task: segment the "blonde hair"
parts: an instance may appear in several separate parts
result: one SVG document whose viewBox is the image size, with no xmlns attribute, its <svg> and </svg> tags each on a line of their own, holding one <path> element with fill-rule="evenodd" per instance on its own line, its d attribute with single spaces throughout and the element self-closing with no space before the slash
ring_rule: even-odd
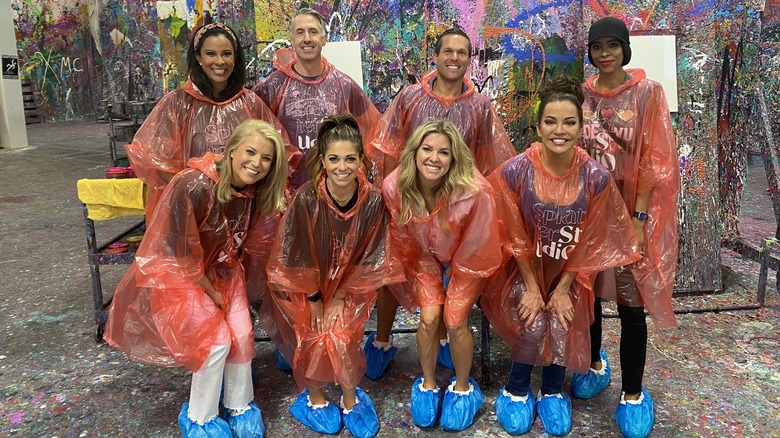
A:
<svg viewBox="0 0 780 438">
<path fill-rule="evenodd" d="M 326 116 L 319 124 L 315 146 L 309 150 L 306 167 L 310 178 L 317 187 L 322 176 L 323 165 L 320 157 L 324 157 L 330 144 L 339 141 L 346 141 L 352 143 L 361 161 L 364 161 L 365 156 L 362 139 L 357 121 L 350 115 L 334 115 Z"/>
<path fill-rule="evenodd" d="M 257 209 L 263 214 L 269 214 L 283 211 L 285 207 L 285 186 L 288 172 L 283 140 L 280 134 L 268 123 L 262 120 L 248 119 L 241 123 L 233 132 L 226 143 L 224 157 L 217 165 L 219 176 L 219 181 L 216 186 L 215 193 L 217 201 L 221 203 L 229 202 L 232 198 L 232 189 L 231 184 L 234 174 L 232 164 L 232 154 L 248 136 L 255 134 L 259 135 L 270 141 L 274 149 L 274 156 L 268 174 L 261 180 L 255 183 L 256 201 Z"/>
<path fill-rule="evenodd" d="M 452 160 L 449 169 L 433 192 L 436 199 L 443 198 L 447 199 L 456 194 L 464 192 L 468 189 L 479 189 L 474 177 L 475 167 L 472 156 L 462 136 L 453 123 L 444 119 L 431 119 L 418 127 L 408 140 L 400 156 L 397 184 L 400 197 L 400 216 L 399 225 L 403 226 L 414 217 L 423 217 L 425 213 L 425 200 L 420 190 L 418 171 L 416 163 L 416 155 L 425 138 L 430 134 L 437 133 L 443 134 L 449 139 Z"/>
</svg>

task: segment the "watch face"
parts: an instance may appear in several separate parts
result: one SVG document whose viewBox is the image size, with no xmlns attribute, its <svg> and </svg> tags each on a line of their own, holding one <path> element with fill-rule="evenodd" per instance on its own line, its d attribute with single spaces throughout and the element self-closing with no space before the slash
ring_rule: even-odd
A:
<svg viewBox="0 0 780 438">
<path fill-rule="evenodd" d="M 642 221 L 646 221 L 648 218 L 648 216 L 646 212 L 637 212 L 635 211 L 633 215 L 635 217 Z"/>
</svg>

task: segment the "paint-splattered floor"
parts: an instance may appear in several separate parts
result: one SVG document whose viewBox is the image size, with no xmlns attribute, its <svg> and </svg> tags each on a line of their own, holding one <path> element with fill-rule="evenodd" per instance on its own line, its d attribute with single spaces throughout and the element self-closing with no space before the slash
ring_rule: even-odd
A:
<svg viewBox="0 0 780 438">
<path fill-rule="evenodd" d="M 76 196 L 75 183 L 78 178 L 100 178 L 109 163 L 107 125 L 85 122 L 29 125 L 30 148 L 18 151 L 0 150 L 0 331 L 0 436 L 61 437 L 124 436 L 177 436 L 176 415 L 188 395 L 189 376 L 183 369 L 168 369 L 132 363 L 122 354 L 94 341 L 94 307 L 86 258 L 82 209 Z M 772 275 L 765 309 L 746 311 L 679 315 L 680 330 L 651 334 L 645 383 L 656 400 L 656 424 L 652 437 L 780 436 L 780 303 Z M 408 412 L 408 389 L 419 372 L 413 335 L 403 333 L 395 338 L 401 350 L 385 377 L 379 382 L 365 380 L 361 385 L 373 398 L 382 421 L 380 436 L 452 436 L 438 430 L 424 431 L 412 426 Z M 276 370 L 270 344 L 256 343 L 256 401 L 262 410 L 270 436 L 313 436 L 285 411 L 297 393 L 291 377 Z M 724 293 L 678 299 L 674 305 L 681 310 L 754 304 L 758 266 L 725 249 L 723 253 Z M 575 400 L 572 437 L 620 436 L 611 416 L 619 396 L 620 372 L 615 366 L 612 384 L 604 393 L 590 401 Z M 751 169 L 744 205 L 742 231 L 752 242 L 774 233 L 775 225 L 761 166 Z M 482 387 L 487 400 L 474 425 L 460 436 L 505 436 L 496 420 L 492 402 L 506 375 L 507 349 L 494 337 L 489 384 Z M 605 348 L 617 364 L 617 319 L 606 320 Z M 104 289 L 112 291 L 127 266 L 103 267 Z M 102 224 L 98 236 L 106 237 L 133 222 L 128 219 Z M 476 343 L 479 347 L 479 316 L 472 315 Z M 528 437 L 545 436 L 538 420 Z M 477 351 L 473 375 L 478 379 L 482 372 Z M 440 385 L 451 374 L 440 369 Z M 399 323 L 414 319 L 402 312 Z M 331 388 L 332 401 L 336 399 L 337 389 Z"/>
</svg>

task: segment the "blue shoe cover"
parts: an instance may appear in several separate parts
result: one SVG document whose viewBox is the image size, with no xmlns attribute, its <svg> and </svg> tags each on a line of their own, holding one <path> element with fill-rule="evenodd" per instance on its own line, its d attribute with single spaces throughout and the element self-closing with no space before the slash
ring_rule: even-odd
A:
<svg viewBox="0 0 780 438">
<path fill-rule="evenodd" d="M 390 363 L 398 351 L 397 347 L 393 346 L 386 350 L 383 348 L 378 348 L 373 344 L 376 336 L 376 332 L 374 332 L 369 335 L 365 344 L 364 350 L 367 362 L 367 368 L 365 374 L 369 379 L 376 380 L 380 379 L 387 369 Z"/>
<path fill-rule="evenodd" d="M 602 362 L 602 369 L 598 371 L 590 369 L 587 374 L 573 373 L 571 384 L 572 395 L 577 398 L 582 399 L 590 399 L 596 396 L 601 392 L 609 385 L 611 378 L 611 368 L 609 364 L 607 356 L 604 350 L 600 350 L 600 354 Z"/>
<path fill-rule="evenodd" d="M 648 436 L 652 429 L 654 422 L 654 402 L 648 391 L 642 387 L 642 395 L 638 402 L 625 401 L 623 394 L 615 412 L 614 417 L 623 435 L 627 438 L 643 438 Z"/>
<path fill-rule="evenodd" d="M 345 426 L 355 438 L 368 438 L 376 436 L 380 427 L 378 416 L 374 404 L 368 395 L 358 387 L 356 387 L 356 396 L 357 402 L 349 413 L 344 413 L 342 408 L 342 420 Z"/>
<path fill-rule="evenodd" d="M 228 420 L 228 424 L 232 433 L 232 438 L 264 438 L 266 434 L 266 430 L 263 421 L 262 415 L 260 410 L 254 402 L 250 402 L 248 410 L 238 415 L 229 415 Z"/>
<path fill-rule="evenodd" d="M 554 394 L 541 395 L 537 403 L 537 412 L 544 428 L 548 434 L 558 436 L 568 434 L 572 426 L 572 405 L 571 400 L 567 394 L 563 393 Z"/>
<path fill-rule="evenodd" d="M 469 377 L 469 383 L 471 387 L 466 393 L 460 393 L 453 390 L 457 377 L 453 377 L 444 395 L 440 421 L 441 426 L 444 430 L 457 431 L 462 431 L 469 427 L 472 423 L 476 414 L 483 404 L 484 398 L 478 385 L 474 379 Z"/>
<path fill-rule="evenodd" d="M 440 347 L 439 352 L 437 358 L 437 363 L 442 366 L 451 370 L 454 370 L 454 366 L 452 358 L 451 350 L 449 341 L 445 345 Z"/>
<path fill-rule="evenodd" d="M 521 435 L 527 433 L 531 428 L 535 420 L 535 412 L 536 398 L 529 388 L 526 396 L 514 396 L 502 387 L 495 401 L 495 406 L 497 418 L 504 430 L 511 435 Z"/>
<path fill-rule="evenodd" d="M 281 371 L 286 372 L 292 372 L 292 367 L 288 361 L 284 357 L 276 347 L 274 350 L 275 359 L 277 368 Z"/>
<path fill-rule="evenodd" d="M 178 417 L 178 424 L 184 438 L 201 438 L 224 437 L 231 437 L 232 433 L 228 424 L 225 420 L 218 416 L 212 420 L 201 425 L 191 420 L 188 416 L 189 403 L 184 403 Z"/>
<path fill-rule="evenodd" d="M 313 407 L 309 406 L 309 391 L 305 390 L 288 409 L 289 413 L 303 424 L 316 432 L 326 434 L 337 434 L 341 429 L 342 425 L 341 420 L 341 416 L 339 408 L 329 402 L 323 407 Z"/>
<path fill-rule="evenodd" d="M 423 428 L 435 426 L 439 416 L 441 407 L 441 394 L 442 392 L 440 388 L 433 390 L 422 390 L 423 377 L 420 377 L 414 381 L 412 386 L 410 408 L 413 422 L 416 425 Z"/>
</svg>

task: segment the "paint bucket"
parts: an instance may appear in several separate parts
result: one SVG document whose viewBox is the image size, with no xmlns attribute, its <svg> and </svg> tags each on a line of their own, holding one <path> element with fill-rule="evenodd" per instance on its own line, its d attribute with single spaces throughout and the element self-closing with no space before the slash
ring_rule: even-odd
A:
<svg viewBox="0 0 780 438">
<path fill-rule="evenodd" d="M 126 107 L 125 102 L 122 102 L 116 101 L 112 103 L 113 109 L 113 114 L 116 116 L 121 117 L 125 116 L 126 112 Z"/>
<path fill-rule="evenodd" d="M 133 101 L 135 102 L 130 102 L 131 112 L 132 115 L 136 117 L 144 117 L 146 114 L 145 107 L 145 103 L 140 101 Z"/>
<path fill-rule="evenodd" d="M 109 167 L 105 169 L 106 178 L 113 179 L 120 179 L 129 178 L 129 171 L 124 167 Z"/>
<path fill-rule="evenodd" d="M 108 99 L 106 99 L 100 100 L 99 108 L 100 112 L 100 114 L 98 117 L 99 120 L 107 120 L 111 112 L 111 104 L 110 106 Z"/>
<path fill-rule="evenodd" d="M 119 254 L 124 253 L 128 251 L 129 243 L 125 242 L 115 242 L 108 245 L 105 251 L 106 253 L 115 254 Z"/>
<path fill-rule="evenodd" d="M 131 125 L 114 125 L 114 140 L 118 142 L 122 142 L 127 143 L 131 142 L 135 133 L 135 127 Z"/>
<path fill-rule="evenodd" d="M 157 102 L 154 100 L 149 100 L 145 102 L 144 103 L 144 107 L 146 114 L 149 114 L 154 108 Z"/>
</svg>

